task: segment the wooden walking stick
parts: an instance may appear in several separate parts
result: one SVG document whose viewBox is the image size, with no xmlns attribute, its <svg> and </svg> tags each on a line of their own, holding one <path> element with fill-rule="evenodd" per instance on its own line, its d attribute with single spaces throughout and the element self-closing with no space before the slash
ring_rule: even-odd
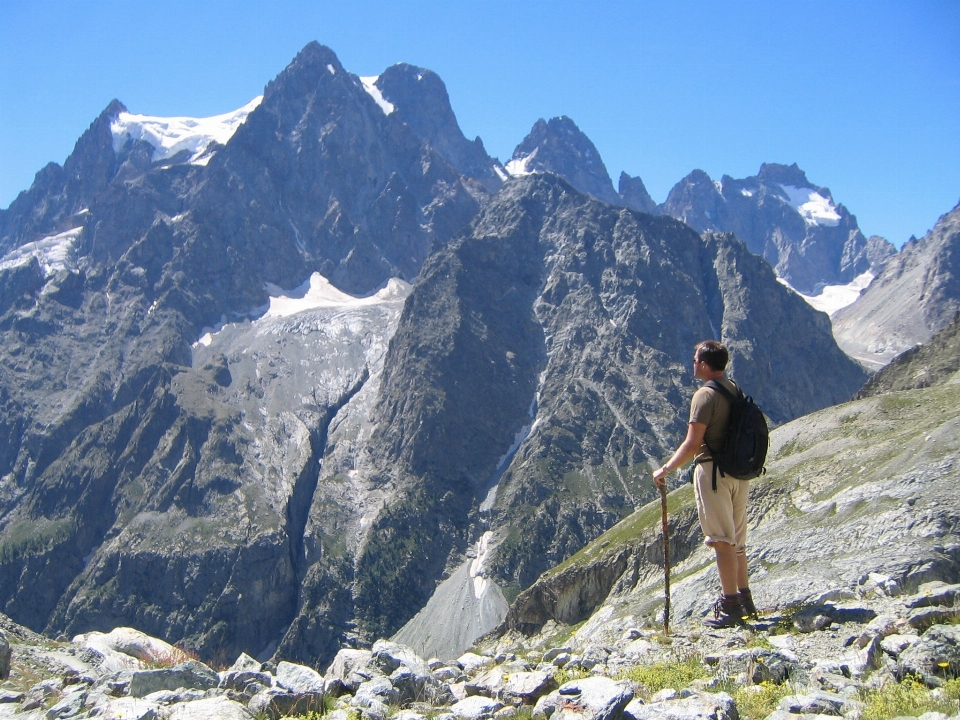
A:
<svg viewBox="0 0 960 720">
<path fill-rule="evenodd" d="M 665 486 L 659 486 L 661 502 L 663 547 L 664 553 L 664 585 L 665 593 L 664 616 L 664 634 L 669 636 L 670 596 L 670 571 L 669 538 L 667 512 L 667 494 Z"/>
</svg>

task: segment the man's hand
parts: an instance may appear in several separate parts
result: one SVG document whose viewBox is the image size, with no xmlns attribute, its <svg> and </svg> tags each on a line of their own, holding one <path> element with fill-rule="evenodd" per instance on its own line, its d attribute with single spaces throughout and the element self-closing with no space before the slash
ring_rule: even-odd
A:
<svg viewBox="0 0 960 720">
<path fill-rule="evenodd" d="M 665 467 L 659 467 L 653 474 L 653 481 L 655 485 L 659 488 L 664 488 L 666 481 L 666 477 L 668 473 Z"/>
</svg>

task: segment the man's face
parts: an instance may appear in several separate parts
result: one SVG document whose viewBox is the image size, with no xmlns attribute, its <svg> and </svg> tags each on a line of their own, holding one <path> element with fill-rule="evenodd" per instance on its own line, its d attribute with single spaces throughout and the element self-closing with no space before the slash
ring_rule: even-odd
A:
<svg viewBox="0 0 960 720">
<path fill-rule="evenodd" d="M 705 365 L 695 354 L 693 361 L 694 377 L 697 379 L 702 379 L 702 372 Z"/>
</svg>

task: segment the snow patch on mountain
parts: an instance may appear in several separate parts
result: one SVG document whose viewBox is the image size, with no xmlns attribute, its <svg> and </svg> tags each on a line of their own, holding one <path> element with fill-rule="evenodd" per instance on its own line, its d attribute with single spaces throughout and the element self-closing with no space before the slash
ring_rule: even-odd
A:
<svg viewBox="0 0 960 720">
<path fill-rule="evenodd" d="M 528 164 L 536 157 L 539 147 L 530 154 L 526 156 L 512 159 L 504 166 L 508 174 L 514 177 L 532 174 L 534 171 L 528 169 Z"/>
<path fill-rule="evenodd" d="M 247 316 L 257 318 L 254 323 L 272 318 L 288 317 L 303 311 L 320 308 L 340 308 L 344 309 L 357 308 L 403 299 L 409 294 L 411 286 L 404 281 L 396 278 L 391 279 L 386 286 L 372 296 L 364 297 L 355 297 L 341 291 L 334 286 L 319 273 L 314 273 L 308 280 L 293 290 L 285 290 L 271 283 L 266 283 L 266 288 L 270 296 L 268 305 L 251 311 Z M 227 323 L 223 319 L 217 326 L 204 328 L 198 341 L 198 345 L 210 346 L 215 336 Z"/>
<path fill-rule="evenodd" d="M 44 277 L 48 277 L 59 271 L 64 270 L 77 271 L 76 243 L 84 228 L 80 227 L 33 241 L 11 251 L 0 259 L 0 271 L 23 265 L 30 262 L 35 258 L 38 262 Z"/>
<path fill-rule="evenodd" d="M 841 219 L 831 199 L 822 195 L 813 188 L 800 187 L 781 185 L 782 189 L 787 196 L 787 203 L 800 214 L 808 225 L 815 225 L 833 227 L 838 225 Z"/>
<path fill-rule="evenodd" d="M 154 147 L 152 162 L 171 158 L 184 151 L 191 153 L 186 163 L 205 166 L 213 155 L 206 152 L 212 143 L 226 144 L 251 112 L 262 102 L 262 96 L 258 96 L 238 110 L 207 118 L 173 117 L 158 117 L 121 112 L 111 126 L 114 152 L 118 152 L 130 141 L 145 141 Z"/>
<path fill-rule="evenodd" d="M 395 106 L 384 98 L 380 90 L 376 85 L 379 76 L 370 76 L 366 77 L 360 77 L 361 82 L 365 91 L 369 94 L 381 109 L 385 115 L 389 115 L 395 110 Z"/>
<path fill-rule="evenodd" d="M 780 282 L 798 294 L 813 307 L 831 316 L 839 310 L 851 304 L 858 299 L 862 291 L 872 282 L 874 275 L 868 271 L 858 276 L 848 284 L 842 285 L 826 285 L 817 295 L 806 295 L 799 292 L 783 279 L 777 278 Z"/>
</svg>

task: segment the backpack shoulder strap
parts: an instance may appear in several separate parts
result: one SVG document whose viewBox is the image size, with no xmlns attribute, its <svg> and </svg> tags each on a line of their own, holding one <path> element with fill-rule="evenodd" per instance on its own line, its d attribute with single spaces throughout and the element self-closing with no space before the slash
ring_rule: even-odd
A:
<svg viewBox="0 0 960 720">
<path fill-rule="evenodd" d="M 710 380 L 705 383 L 705 386 L 720 392 L 724 397 L 732 403 L 738 398 L 732 394 L 733 393 L 720 383 L 714 380 Z M 738 390 L 738 394 L 742 394 L 738 386 L 734 383 Z"/>
</svg>

